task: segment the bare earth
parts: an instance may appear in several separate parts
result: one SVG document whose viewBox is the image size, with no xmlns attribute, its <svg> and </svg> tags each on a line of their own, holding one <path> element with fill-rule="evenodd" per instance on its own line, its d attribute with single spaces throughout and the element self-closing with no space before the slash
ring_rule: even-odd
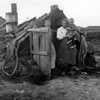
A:
<svg viewBox="0 0 100 100">
<path fill-rule="evenodd" d="M 67 77 L 61 77 L 54 79 L 50 80 L 47 84 L 43 85 L 37 85 L 26 82 L 20 83 L 15 84 L 15 83 L 4 81 L 3 80 L 1 81 L 0 90 L 0 100 L 100 100 L 100 79 L 99 74 L 97 78 L 97 76 L 84 76 L 80 75 L 78 79 L 71 78 L 66 76 Z"/>
</svg>

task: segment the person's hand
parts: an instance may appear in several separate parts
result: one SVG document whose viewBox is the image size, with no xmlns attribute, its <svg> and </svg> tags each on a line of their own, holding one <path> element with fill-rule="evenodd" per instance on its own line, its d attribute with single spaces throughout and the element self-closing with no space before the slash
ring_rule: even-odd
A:
<svg viewBox="0 0 100 100">
<path fill-rule="evenodd" d="M 70 33 L 65 36 L 69 38 L 69 39 L 73 37 L 74 36 L 71 32 L 71 35 Z"/>
</svg>

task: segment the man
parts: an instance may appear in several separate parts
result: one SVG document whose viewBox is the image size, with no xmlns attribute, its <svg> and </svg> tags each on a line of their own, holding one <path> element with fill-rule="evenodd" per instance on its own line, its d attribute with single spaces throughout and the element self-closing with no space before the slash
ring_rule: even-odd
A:
<svg viewBox="0 0 100 100">
<path fill-rule="evenodd" d="M 68 25 L 68 20 L 67 19 L 63 19 L 62 22 L 62 26 L 61 27 L 57 29 L 57 39 L 61 41 L 60 44 L 58 54 L 58 59 L 57 63 L 58 61 L 58 65 L 61 69 L 61 72 L 65 71 L 66 69 L 66 71 L 70 70 L 71 67 L 76 64 L 76 56 L 77 52 L 76 47 L 73 40 L 74 36 L 73 32 L 69 26 Z"/>
</svg>

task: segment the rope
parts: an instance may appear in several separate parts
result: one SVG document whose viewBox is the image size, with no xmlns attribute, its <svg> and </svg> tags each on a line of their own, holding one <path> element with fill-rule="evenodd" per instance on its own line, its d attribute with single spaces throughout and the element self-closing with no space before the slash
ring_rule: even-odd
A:
<svg viewBox="0 0 100 100">
<path fill-rule="evenodd" d="M 7 76 L 11 76 L 10 77 L 14 75 L 18 67 L 18 56 L 17 52 L 19 47 L 19 43 L 16 49 L 15 47 L 15 52 L 16 60 L 16 64 L 14 69 L 12 73 L 10 74 L 4 70 L 6 59 L 7 59 L 8 49 L 7 50 L 6 57 L 3 63 L 1 68 L 3 73 L 7 75 Z"/>
</svg>

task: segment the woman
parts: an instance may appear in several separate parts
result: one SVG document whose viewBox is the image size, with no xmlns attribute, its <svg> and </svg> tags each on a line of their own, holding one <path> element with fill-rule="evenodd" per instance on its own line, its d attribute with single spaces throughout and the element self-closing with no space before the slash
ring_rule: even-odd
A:
<svg viewBox="0 0 100 100">
<path fill-rule="evenodd" d="M 67 19 L 63 19 L 62 21 L 62 25 L 59 29 L 58 27 L 57 34 L 57 39 L 61 41 L 60 44 L 58 54 L 58 65 L 61 69 L 62 72 L 65 71 L 65 68 L 68 72 L 68 69 L 72 68 L 70 67 L 76 64 L 76 57 L 77 51 L 76 46 L 74 41 L 74 37 L 75 35 L 72 29 L 68 27 L 68 20 Z"/>
</svg>

